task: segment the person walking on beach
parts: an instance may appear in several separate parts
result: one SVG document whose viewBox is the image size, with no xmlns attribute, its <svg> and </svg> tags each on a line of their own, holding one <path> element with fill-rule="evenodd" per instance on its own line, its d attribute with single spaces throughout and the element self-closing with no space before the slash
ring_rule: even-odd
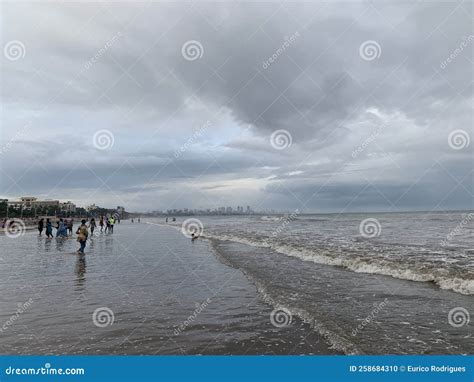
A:
<svg viewBox="0 0 474 382">
<path fill-rule="evenodd" d="M 80 244 L 80 247 L 78 251 L 79 252 L 83 254 L 85 249 L 87 239 L 89 234 L 88 231 L 85 218 L 80 222 L 83 224 L 81 224 L 76 232 L 76 234 L 78 234 L 77 240 Z"/>
<path fill-rule="evenodd" d="M 90 222 L 91 236 L 93 236 L 95 228 L 96 228 L 96 223 L 94 218 L 91 218 Z"/>
<path fill-rule="evenodd" d="M 112 216 L 108 219 L 109 227 L 109 233 L 113 233 L 114 226 L 115 222 L 115 220 L 113 216 Z"/>
<path fill-rule="evenodd" d="M 106 227 L 105 228 L 105 232 L 106 234 L 109 230 L 110 232 L 110 219 L 108 215 L 106 215 L 105 220 Z"/>
<path fill-rule="evenodd" d="M 59 222 L 58 220 L 57 228 L 56 237 L 67 237 L 67 229 L 62 218 L 60 218 Z"/>
<path fill-rule="evenodd" d="M 67 226 L 67 228 L 69 232 L 69 235 L 72 235 L 73 231 L 73 220 L 72 218 L 68 221 Z"/>
<path fill-rule="evenodd" d="M 38 227 L 39 235 L 40 237 L 42 234 L 42 232 L 44 228 L 44 220 L 45 219 L 41 218 L 38 223 Z"/>
<path fill-rule="evenodd" d="M 103 216 L 100 216 L 99 224 L 100 226 L 100 232 L 103 232 L 104 222 Z"/>
<path fill-rule="evenodd" d="M 49 218 L 47 218 L 46 223 L 46 234 L 47 238 L 53 238 L 53 235 L 52 231 L 53 229 L 52 224 Z"/>
</svg>

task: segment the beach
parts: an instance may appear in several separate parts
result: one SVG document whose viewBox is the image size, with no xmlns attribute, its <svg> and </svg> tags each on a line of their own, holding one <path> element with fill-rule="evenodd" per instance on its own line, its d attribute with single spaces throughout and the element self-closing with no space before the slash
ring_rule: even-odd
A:
<svg viewBox="0 0 474 382">
<path fill-rule="evenodd" d="M 0 283 L 3 298 L 0 304 L 0 323 L 6 322 L 0 333 L 0 353 L 5 354 L 470 354 L 474 343 L 469 325 L 469 313 L 473 309 L 472 275 L 473 269 L 472 222 L 450 238 L 449 234 L 467 215 L 463 212 L 448 213 L 309 215 L 190 217 L 178 217 L 177 221 L 166 223 L 164 218 L 143 218 L 141 223 L 126 221 L 116 225 L 114 234 L 98 234 L 88 241 L 85 257 L 75 254 L 78 246 L 74 239 L 46 239 L 31 231 L 15 239 L 1 236 Z M 201 237 L 193 242 L 181 232 L 190 218 L 202 224 Z M 361 235 L 359 222 L 374 218 L 379 225 L 379 234 Z M 448 235 L 448 244 L 440 243 Z"/>
<path fill-rule="evenodd" d="M 74 238 L 48 240 L 31 230 L 16 238 L 0 235 L 1 256 L 0 263 L 0 286 L 2 293 L 0 304 L 0 354 L 337 354 L 311 327 L 295 317 L 291 324 L 280 328 L 272 325 L 270 317 L 274 308 L 261 299 L 256 288 L 240 271 L 225 264 L 214 253 L 208 241 L 198 240 L 193 243 L 174 228 L 124 221 L 116 225 L 114 234 L 99 234 L 88 240 L 85 257 L 77 255 L 78 244 Z"/>
</svg>

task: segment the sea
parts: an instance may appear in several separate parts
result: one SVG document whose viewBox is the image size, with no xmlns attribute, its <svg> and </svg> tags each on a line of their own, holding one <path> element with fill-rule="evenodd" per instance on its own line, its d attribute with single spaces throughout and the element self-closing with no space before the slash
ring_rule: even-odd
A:
<svg viewBox="0 0 474 382">
<path fill-rule="evenodd" d="M 117 224 L 113 234 L 97 233 L 88 240 L 85 256 L 76 254 L 78 243 L 73 239 L 47 239 L 34 231 L 26 231 L 19 236 L 0 235 L 0 354 L 471 354 L 474 346 L 471 317 L 474 313 L 474 215 L 471 211 L 439 212 L 307 215 L 294 212 L 278 215 L 199 216 L 179 217 L 173 222 L 160 218 L 142 218 L 141 223 L 126 221 Z M 193 241 L 190 234 L 194 232 L 199 238 Z"/>
</svg>

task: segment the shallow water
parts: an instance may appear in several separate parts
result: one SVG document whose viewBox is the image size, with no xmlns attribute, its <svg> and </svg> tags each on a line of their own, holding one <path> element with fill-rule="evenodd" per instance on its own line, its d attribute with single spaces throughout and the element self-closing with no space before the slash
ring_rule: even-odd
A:
<svg viewBox="0 0 474 382">
<path fill-rule="evenodd" d="M 76 255 L 78 244 L 74 239 L 56 239 L 48 240 L 32 231 L 14 239 L 0 234 L 0 353 L 5 354 L 277 354 L 334 353 L 320 336 L 298 319 L 286 327 L 278 328 L 271 324 L 270 317 L 273 307 L 260 299 L 255 286 L 238 270 L 222 263 L 212 250 L 209 242 L 198 240 L 193 243 L 176 230 L 152 225 L 122 222 L 112 235 L 102 234 L 88 241 L 85 257 Z"/>
<path fill-rule="evenodd" d="M 474 212 L 454 212 L 449 213 L 352 214 L 336 215 L 303 215 L 271 216 L 265 217 L 253 216 L 201 218 L 205 228 L 205 237 L 228 240 L 256 246 L 269 247 L 278 252 L 316 263 L 340 266 L 356 272 L 388 275 L 397 278 L 423 282 L 428 281 L 435 282 L 441 289 L 449 289 L 462 294 L 474 294 Z M 368 229 L 374 228 L 378 234 L 373 237 L 365 237 L 361 235 L 360 224 L 367 219 L 376 220 L 377 227 L 369 220 Z"/>
<path fill-rule="evenodd" d="M 203 235 L 213 241 L 217 252 L 237 269 L 241 269 L 259 289 L 260 293 L 274 304 L 287 307 L 294 315 L 305 319 L 334 347 L 347 353 L 395 354 L 471 354 L 474 344 L 471 317 L 474 313 L 474 235 L 472 215 L 467 212 L 447 213 L 365 214 L 268 216 L 202 217 Z M 366 219 L 376 219 L 378 234 L 373 237 L 362 237 L 359 224 Z M 178 221 L 175 228 L 180 229 L 182 223 Z"/>
<path fill-rule="evenodd" d="M 166 226 L 164 219 L 143 219 L 141 224 L 125 222 L 117 226 L 113 235 L 99 235 L 88 242 L 85 258 L 75 254 L 78 244 L 72 239 L 64 240 L 40 238 L 32 231 L 14 240 L 0 235 L 0 325 L 0 352 L 6 354 L 266 354 L 331 354 L 336 353 L 397 354 L 471 354 L 474 347 L 471 317 L 473 313 L 474 301 L 470 287 L 473 280 L 472 221 L 468 221 L 444 247 L 440 243 L 469 215 L 461 213 L 439 214 L 326 215 L 298 216 L 292 218 L 248 216 L 226 217 L 198 217 L 203 222 L 205 239 L 192 242 L 180 232 L 186 217 Z M 359 223 L 368 218 L 376 218 L 381 228 L 380 235 L 372 238 L 361 237 Z M 93 313 L 99 308 L 106 323 L 113 313 L 113 325 L 94 324 Z M 277 319 L 290 320 L 280 327 Z M 276 308 L 280 315 L 272 315 Z"/>
<path fill-rule="evenodd" d="M 450 309 L 462 307 L 472 313 L 473 297 L 439 289 L 431 283 L 419 283 L 378 275 L 365 275 L 340 268 L 321 264 L 304 262 L 299 259 L 274 252 L 266 248 L 256 248 L 238 243 L 219 241 L 215 244 L 218 251 L 237 268 L 245 270 L 246 274 L 259 288 L 260 293 L 276 305 L 284 306 L 296 317 L 300 317 L 311 323 L 315 330 L 337 349 L 345 353 L 366 354 L 470 354 L 474 348 L 473 328 L 468 324 L 458 327 L 450 326 L 448 318 Z"/>
</svg>

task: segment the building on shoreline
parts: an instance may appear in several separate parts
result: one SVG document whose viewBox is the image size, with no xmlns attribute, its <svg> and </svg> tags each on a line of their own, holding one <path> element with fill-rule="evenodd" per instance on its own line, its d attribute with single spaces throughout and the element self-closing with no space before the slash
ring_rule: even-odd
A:
<svg viewBox="0 0 474 382">
<path fill-rule="evenodd" d="M 8 206 L 14 208 L 18 208 L 29 209 L 41 207 L 60 207 L 60 203 L 59 200 L 52 200 L 48 199 L 44 200 L 39 200 L 35 197 L 26 196 L 28 197 L 21 197 L 19 200 L 7 201 Z"/>
<path fill-rule="evenodd" d="M 44 217 L 49 216 L 54 216 L 66 218 L 69 217 L 96 217 L 109 215 L 110 216 L 114 215 L 118 216 L 122 219 L 128 218 L 129 214 L 122 205 L 115 208 L 104 208 L 93 204 L 85 208 L 78 206 L 71 201 L 62 201 L 54 199 L 46 199 L 42 200 L 36 197 L 30 196 L 25 196 L 14 200 L 4 199 L 0 199 L 0 218 L 34 218 L 40 216 Z"/>
<path fill-rule="evenodd" d="M 76 212 L 76 205 L 70 201 L 66 201 L 68 202 L 62 202 L 60 203 L 60 207 L 61 211 L 68 212 L 68 213 L 72 212 Z"/>
<path fill-rule="evenodd" d="M 35 197 L 31 197 L 22 197 L 18 200 L 12 200 L 4 199 L 0 200 L 0 202 L 6 202 L 9 208 L 20 209 L 48 208 L 57 208 L 58 211 L 71 212 L 76 212 L 76 205 L 70 201 L 65 202 L 61 202 L 58 200 L 54 200 L 50 199 L 40 200 Z"/>
</svg>

